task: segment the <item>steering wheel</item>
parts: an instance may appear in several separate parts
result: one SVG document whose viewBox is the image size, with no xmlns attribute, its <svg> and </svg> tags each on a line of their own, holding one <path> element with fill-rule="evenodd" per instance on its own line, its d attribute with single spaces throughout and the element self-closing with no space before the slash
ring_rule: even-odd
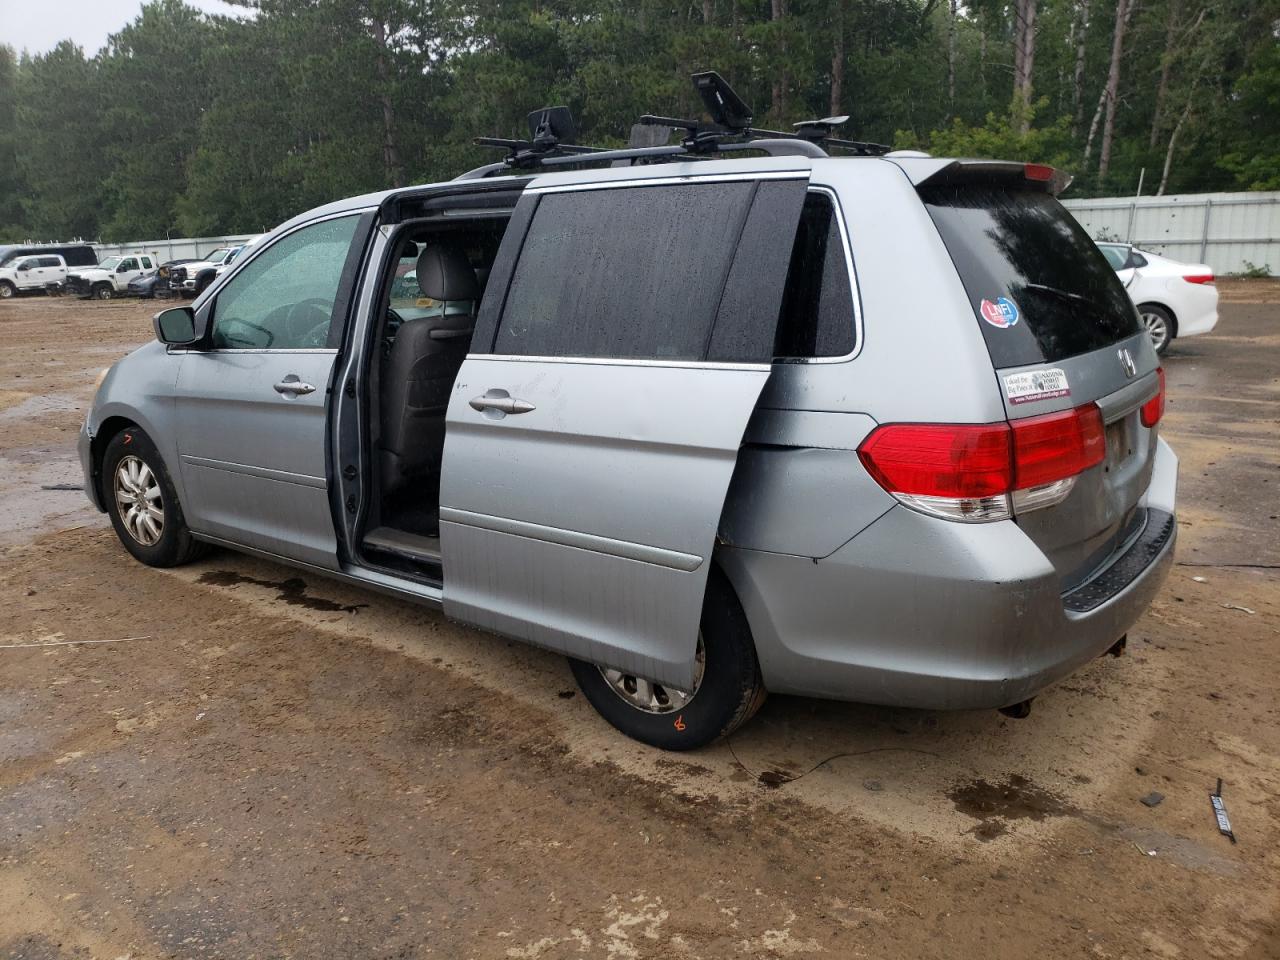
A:
<svg viewBox="0 0 1280 960">
<path fill-rule="evenodd" d="M 285 327 L 289 332 L 290 338 L 304 348 L 318 348 L 326 346 L 332 315 L 333 303 L 321 298 L 311 298 L 292 305 L 285 320 Z"/>
</svg>

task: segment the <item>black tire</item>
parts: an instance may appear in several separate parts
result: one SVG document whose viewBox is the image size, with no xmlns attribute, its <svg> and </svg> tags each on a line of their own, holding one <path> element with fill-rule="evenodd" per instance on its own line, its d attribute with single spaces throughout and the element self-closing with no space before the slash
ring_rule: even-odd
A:
<svg viewBox="0 0 1280 960">
<path fill-rule="evenodd" d="M 631 738 L 665 750 L 680 751 L 696 749 L 734 732 L 758 710 L 766 696 L 748 622 L 734 591 L 723 573 L 713 566 L 709 579 L 701 619 L 701 634 L 705 659 L 702 679 L 692 698 L 677 711 L 658 713 L 642 710 L 616 692 L 597 665 L 570 657 L 570 665 L 578 685 L 594 708 L 614 727 Z"/>
<path fill-rule="evenodd" d="M 14 285 L 8 281 L 0 281 L 0 299 L 6 299 L 13 298 L 16 294 L 16 289 Z"/>
<path fill-rule="evenodd" d="M 1176 321 L 1171 312 L 1162 306 L 1151 303 L 1144 303 L 1138 309 L 1144 323 L 1144 327 L 1152 338 L 1154 348 L 1159 356 L 1163 356 L 1176 336 Z M 1164 332 L 1162 342 L 1157 339 L 1157 335 L 1153 332 L 1151 323 L 1148 319 L 1148 314 L 1164 323 Z"/>
<path fill-rule="evenodd" d="M 94 299 L 101 300 L 108 300 L 113 298 L 114 294 L 114 289 L 109 283 L 98 283 L 92 289 L 92 295 Z"/>
<path fill-rule="evenodd" d="M 109 441 L 102 459 L 101 490 L 113 527 L 125 548 L 140 562 L 155 567 L 172 567 L 190 562 L 206 552 L 208 546 L 192 538 L 170 476 L 155 446 L 143 431 L 135 427 L 129 427 L 117 434 Z M 147 468 L 159 489 L 158 508 L 162 515 L 157 538 L 152 542 L 146 542 L 152 528 L 136 528 L 141 532 L 135 533 L 135 523 L 127 520 L 117 487 L 119 483 L 126 497 L 133 493 L 119 476 L 123 463 L 127 472 L 131 466 L 126 460 L 138 461 Z M 157 502 L 152 499 L 147 502 L 154 506 Z"/>
</svg>

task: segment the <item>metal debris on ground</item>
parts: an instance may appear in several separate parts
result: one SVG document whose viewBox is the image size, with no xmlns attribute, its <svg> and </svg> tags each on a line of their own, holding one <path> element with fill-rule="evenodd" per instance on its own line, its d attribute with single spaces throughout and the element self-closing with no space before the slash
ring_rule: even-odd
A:
<svg viewBox="0 0 1280 960">
<path fill-rule="evenodd" d="M 49 641 L 43 642 L 8 644 L 0 645 L 0 649 L 35 648 L 84 644 L 116 643 L 129 641 L 154 639 L 150 636 L 137 636 L 112 639 L 80 640 Z"/>
<path fill-rule="evenodd" d="M 1222 779 L 1218 778 L 1215 791 L 1210 796 L 1211 802 L 1220 833 L 1229 838 L 1233 845 L 1237 842 L 1221 795 L 1223 783 Z"/>
<path fill-rule="evenodd" d="M 1222 607 L 1226 609 L 1242 611 L 1243 612 L 1250 615 L 1254 615 L 1256 613 L 1253 609 L 1240 605 L 1229 603 L 1223 603 Z"/>
</svg>

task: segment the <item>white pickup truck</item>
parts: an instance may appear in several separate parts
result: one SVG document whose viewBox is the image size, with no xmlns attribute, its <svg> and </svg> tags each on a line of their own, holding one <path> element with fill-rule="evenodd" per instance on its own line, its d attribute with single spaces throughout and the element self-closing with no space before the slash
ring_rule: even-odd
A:
<svg viewBox="0 0 1280 960">
<path fill-rule="evenodd" d="M 66 279 L 68 271 L 64 258 L 59 255 L 28 255 L 15 258 L 0 268 L 0 298 L 11 298 L 21 291 L 46 289 L 50 284 L 63 283 Z"/>
<path fill-rule="evenodd" d="M 198 296 L 218 276 L 222 275 L 245 249 L 251 246 L 258 238 L 254 237 L 242 244 L 218 248 L 210 253 L 202 260 L 188 262 L 175 267 L 170 272 L 170 289 L 177 294 L 187 296 Z"/>
<path fill-rule="evenodd" d="M 95 267 L 80 268 L 66 276 L 66 290 L 81 297 L 103 300 L 126 294 L 129 282 L 137 277 L 149 275 L 157 270 L 157 258 L 151 254 L 126 254 L 106 258 Z"/>
</svg>

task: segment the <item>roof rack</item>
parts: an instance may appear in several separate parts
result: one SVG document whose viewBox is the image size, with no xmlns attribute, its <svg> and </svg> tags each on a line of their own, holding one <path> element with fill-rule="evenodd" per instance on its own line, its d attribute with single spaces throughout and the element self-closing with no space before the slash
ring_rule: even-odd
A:
<svg viewBox="0 0 1280 960">
<path fill-rule="evenodd" d="M 831 131 L 848 121 L 848 116 L 830 117 L 797 123 L 793 133 L 754 128 L 752 111 L 723 78 L 713 70 L 692 75 L 693 82 L 711 118 L 711 123 L 646 114 L 633 126 L 629 146 L 617 150 L 571 143 L 578 133 L 570 110 L 564 106 L 541 108 L 527 115 L 530 137 L 526 140 L 484 137 L 474 139 L 477 145 L 504 149 L 509 152 L 502 161 L 478 167 L 455 178 L 461 180 L 482 178 L 500 172 L 586 163 L 653 162 L 675 157 L 754 150 L 777 156 L 827 157 L 827 148 L 849 150 L 860 156 L 882 156 L 892 149 L 886 145 L 834 138 Z M 679 145 L 666 143 L 675 130 L 686 131 Z"/>
</svg>

